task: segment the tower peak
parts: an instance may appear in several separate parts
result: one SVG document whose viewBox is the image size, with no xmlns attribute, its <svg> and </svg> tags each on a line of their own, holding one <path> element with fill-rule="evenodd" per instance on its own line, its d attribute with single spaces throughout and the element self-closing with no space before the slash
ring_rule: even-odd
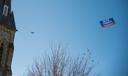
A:
<svg viewBox="0 0 128 76">
<path fill-rule="evenodd" d="M 11 10 L 11 0 L 0 0 L 0 24 L 4 25 L 3 24 L 5 25 L 3 26 L 7 25 L 5 26 L 11 29 L 16 31 L 15 23 L 14 18 L 13 12 Z"/>
<path fill-rule="evenodd" d="M 11 0 L 1 0 L 1 13 L 2 15 L 7 16 L 11 13 Z"/>
</svg>

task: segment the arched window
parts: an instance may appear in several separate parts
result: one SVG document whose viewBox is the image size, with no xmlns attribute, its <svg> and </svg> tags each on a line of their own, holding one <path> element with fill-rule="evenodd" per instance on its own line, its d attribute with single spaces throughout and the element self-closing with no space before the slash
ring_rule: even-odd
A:
<svg viewBox="0 0 128 76">
<path fill-rule="evenodd" d="M 0 45 L 0 64 L 2 60 L 3 48 L 4 44 L 2 42 Z"/>
<path fill-rule="evenodd" d="M 3 10 L 3 15 L 6 16 L 8 15 L 8 6 L 6 5 L 4 5 Z"/>
</svg>

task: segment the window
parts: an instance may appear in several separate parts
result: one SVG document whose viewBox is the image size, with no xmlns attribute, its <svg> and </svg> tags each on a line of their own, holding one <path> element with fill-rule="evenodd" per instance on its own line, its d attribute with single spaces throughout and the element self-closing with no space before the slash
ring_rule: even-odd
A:
<svg viewBox="0 0 128 76">
<path fill-rule="evenodd" d="M 6 5 L 4 5 L 3 11 L 3 15 L 7 16 L 8 14 L 8 6 Z"/>
</svg>

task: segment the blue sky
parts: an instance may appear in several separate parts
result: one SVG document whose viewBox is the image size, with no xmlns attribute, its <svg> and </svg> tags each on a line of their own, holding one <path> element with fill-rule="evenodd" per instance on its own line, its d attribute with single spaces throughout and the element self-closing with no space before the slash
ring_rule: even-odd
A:
<svg viewBox="0 0 128 76">
<path fill-rule="evenodd" d="M 18 31 L 16 32 L 15 41 L 15 49 L 12 66 L 13 74 L 13 76 L 23 76 L 23 74 L 28 67 L 32 64 L 34 58 L 39 56 L 42 53 L 44 53 L 48 51 L 51 45 L 51 44 L 62 43 L 65 45 L 67 45 L 71 55 L 77 56 L 83 53 L 89 48 L 92 52 L 92 56 L 95 61 L 96 66 L 95 69 L 97 72 L 101 72 L 102 76 L 118 76 L 116 75 L 123 76 L 118 74 L 119 73 L 120 73 L 122 69 L 128 68 L 126 64 L 128 63 L 127 61 L 128 39 L 128 33 L 127 35 L 128 29 L 128 7 L 128 1 L 126 0 L 12 0 L 12 10 L 14 11 L 16 24 Z M 102 28 L 99 22 L 106 19 L 110 18 L 113 17 L 116 23 L 114 26 L 106 28 Z M 36 32 L 32 35 L 31 33 L 32 31 Z"/>
</svg>

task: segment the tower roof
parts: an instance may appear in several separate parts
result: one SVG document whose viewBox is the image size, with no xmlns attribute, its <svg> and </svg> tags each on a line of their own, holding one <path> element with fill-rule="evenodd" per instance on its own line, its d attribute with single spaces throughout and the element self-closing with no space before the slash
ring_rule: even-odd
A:
<svg viewBox="0 0 128 76">
<path fill-rule="evenodd" d="M 4 26 L 11 30 L 12 30 L 16 31 L 16 27 L 14 17 L 13 11 L 12 13 L 11 9 L 11 0 L 0 0 L 0 26 Z M 6 10 L 6 15 L 4 15 L 4 10 Z M 6 9 L 4 8 L 6 5 L 7 8 Z"/>
</svg>

